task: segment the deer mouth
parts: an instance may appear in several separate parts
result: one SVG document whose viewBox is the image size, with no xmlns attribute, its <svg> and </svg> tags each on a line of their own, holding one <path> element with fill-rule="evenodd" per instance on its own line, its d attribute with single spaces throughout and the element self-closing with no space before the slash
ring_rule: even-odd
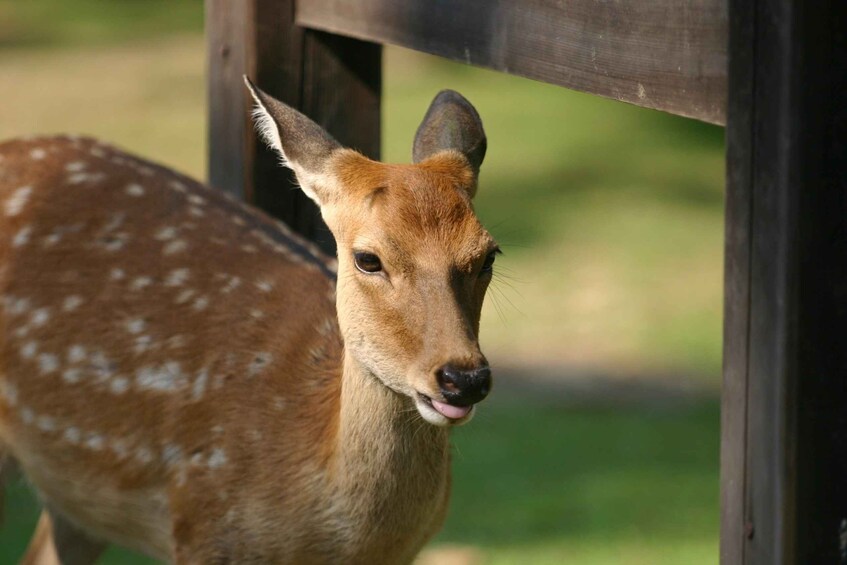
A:
<svg viewBox="0 0 847 565">
<path fill-rule="evenodd" d="M 415 399 L 415 403 L 418 410 L 422 417 L 427 421 L 433 424 L 442 426 L 458 424 L 467 422 L 473 414 L 474 406 L 456 406 L 432 398 L 419 392 Z"/>
</svg>

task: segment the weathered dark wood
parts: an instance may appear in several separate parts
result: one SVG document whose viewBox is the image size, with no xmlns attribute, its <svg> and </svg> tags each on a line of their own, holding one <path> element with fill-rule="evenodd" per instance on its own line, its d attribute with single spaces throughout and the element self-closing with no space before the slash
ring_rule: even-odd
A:
<svg viewBox="0 0 847 565">
<path fill-rule="evenodd" d="M 729 122 L 727 127 L 728 177 L 726 335 L 727 353 L 725 371 L 722 468 L 722 560 L 724 564 L 766 565 L 796 563 L 839 563 L 839 531 L 847 513 L 847 237 L 847 104 L 843 95 L 847 82 L 847 4 L 837 0 L 809 3 L 802 0 L 732 0 Z"/>
<path fill-rule="evenodd" d="M 618 0 L 614 2 L 531 0 L 304 0 L 297 5 L 297 20 L 301 25 L 368 40 L 398 45 L 595 94 L 714 123 L 724 123 L 726 94 L 726 0 Z"/>
<path fill-rule="evenodd" d="M 727 158 L 727 183 L 725 223 L 723 374 L 721 402 L 721 511 L 720 560 L 723 565 L 741 564 L 745 537 L 744 505 L 745 493 L 747 399 L 747 370 L 749 322 L 750 281 L 749 277 L 750 261 L 751 187 L 753 135 L 750 126 L 753 116 L 753 52 L 748 48 L 755 3 L 737 1 L 733 7 L 729 37 L 729 82 L 731 90 L 727 108 L 727 120 L 730 125 L 726 130 Z M 748 127 L 736 127 L 743 123 Z"/>
<path fill-rule="evenodd" d="M 381 73 L 381 47 L 375 44 L 304 29 L 294 24 L 294 0 L 206 0 L 209 70 L 209 182 L 253 203 L 286 222 L 289 226 L 332 251 L 334 244 L 313 203 L 297 189 L 292 173 L 279 166 L 277 157 L 257 139 L 250 122 L 250 101 L 240 77 L 246 73 L 265 91 L 303 112 L 325 128 L 343 144 L 354 148 L 373 158 L 379 158 Z"/>
</svg>

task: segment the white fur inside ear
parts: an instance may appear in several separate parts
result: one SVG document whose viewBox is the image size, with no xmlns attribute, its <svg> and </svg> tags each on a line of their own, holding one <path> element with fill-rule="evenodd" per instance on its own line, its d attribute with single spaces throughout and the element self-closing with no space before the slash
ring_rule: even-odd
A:
<svg viewBox="0 0 847 565">
<path fill-rule="evenodd" d="M 253 94 L 255 106 L 252 112 L 252 116 L 257 132 L 264 142 L 279 155 L 282 166 L 291 167 L 283 150 L 278 128 L 275 122 L 259 99 Z"/>
<path fill-rule="evenodd" d="M 321 203 L 312 185 L 324 181 L 320 175 L 311 175 L 301 168 L 290 162 L 285 154 L 277 124 L 248 81 L 245 80 L 255 104 L 252 115 L 256 130 L 264 142 L 278 154 L 281 165 L 293 170 L 303 192 L 319 206 Z"/>
</svg>

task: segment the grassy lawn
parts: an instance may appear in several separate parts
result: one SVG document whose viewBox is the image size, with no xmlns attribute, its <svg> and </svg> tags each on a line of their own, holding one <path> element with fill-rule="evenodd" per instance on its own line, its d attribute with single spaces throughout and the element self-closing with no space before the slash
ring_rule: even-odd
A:
<svg viewBox="0 0 847 565">
<path fill-rule="evenodd" d="M 723 131 L 718 128 L 542 84 L 390 48 L 385 56 L 384 159 L 409 161 L 413 133 L 433 95 L 441 88 L 456 88 L 476 105 L 485 123 L 490 145 L 475 206 L 505 250 L 483 317 L 482 343 L 495 366 L 550 369 L 566 378 L 573 372 L 596 372 L 618 381 L 661 377 L 665 382 L 711 389 L 702 401 L 663 405 L 571 404 L 498 390 L 476 420 L 455 434 L 455 492 L 447 526 L 437 542 L 478 547 L 487 563 L 692 564 L 717 562 L 717 494 L 718 410 L 714 394 L 720 369 L 723 177 Z M 200 0 L 0 0 L 0 137 L 66 131 L 91 134 L 201 178 L 205 177 L 205 61 Z M 0 563 L 10 562 L 21 551 L 36 514 L 24 484 L 11 487 L 5 530 L 0 531 Z M 112 549 L 106 563 L 147 563 Z"/>
</svg>

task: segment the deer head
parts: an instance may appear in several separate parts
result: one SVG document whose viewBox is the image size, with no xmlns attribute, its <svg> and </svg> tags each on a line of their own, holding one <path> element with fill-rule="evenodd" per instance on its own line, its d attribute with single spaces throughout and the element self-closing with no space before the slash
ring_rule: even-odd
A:
<svg viewBox="0 0 847 565">
<path fill-rule="evenodd" d="M 345 346 L 345 362 L 373 376 L 393 391 L 410 399 L 425 421 L 441 426 L 463 423 L 473 415 L 473 406 L 487 395 L 491 386 L 491 372 L 478 344 L 479 316 L 499 248 L 476 217 L 471 203 L 476 191 L 479 169 L 486 151 L 486 139 L 480 118 L 471 104 L 455 91 L 443 91 L 435 97 L 416 134 L 411 165 L 382 164 L 341 146 L 322 128 L 303 115 L 245 81 L 256 103 L 255 116 L 259 132 L 296 176 L 302 190 L 316 203 L 338 246 L 337 312 Z"/>
</svg>

